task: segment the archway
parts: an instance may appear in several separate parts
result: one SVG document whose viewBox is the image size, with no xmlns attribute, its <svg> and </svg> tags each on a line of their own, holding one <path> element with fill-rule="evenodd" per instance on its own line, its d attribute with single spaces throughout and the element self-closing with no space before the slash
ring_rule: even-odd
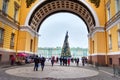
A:
<svg viewBox="0 0 120 80">
<path fill-rule="evenodd" d="M 78 16 L 84 21 L 87 26 L 88 34 L 89 32 L 88 39 L 89 37 L 89 42 L 90 48 L 89 46 L 90 52 L 90 56 L 92 55 L 94 57 L 93 61 L 95 62 L 99 62 L 100 60 L 100 64 L 106 63 L 105 62 L 105 57 L 103 56 L 106 56 L 100 53 L 104 53 L 106 48 L 105 45 L 103 49 L 97 49 L 101 47 L 97 45 L 100 45 L 99 41 L 100 42 L 105 42 L 104 38 L 103 40 L 101 40 L 97 37 L 100 36 L 105 37 L 102 35 L 105 35 L 104 30 L 104 28 L 102 27 L 100 27 L 98 18 L 96 14 L 92 8 L 88 5 L 87 1 L 83 0 L 53 0 L 55 1 L 51 0 L 43 0 L 41 1 L 33 7 L 26 19 L 25 25 L 32 28 L 35 32 L 38 32 L 40 28 L 41 23 L 48 17 L 53 14 L 60 12 L 68 12 L 74 14 Z M 98 61 L 98 57 L 101 57 L 101 54 L 104 59 L 101 62 L 100 58 Z M 101 32 L 100 34 L 96 34 L 96 36 L 93 35 L 97 32 Z M 93 36 L 95 37 L 93 41 Z M 94 46 L 96 47 L 96 49 L 93 47 Z M 91 57 L 90 59 L 92 60 Z M 94 41 L 94 44 L 93 43 Z"/>
<path fill-rule="evenodd" d="M 26 20 L 25 26 L 26 25 L 28 25 L 33 29 L 38 32 L 41 24 L 47 17 L 55 13 L 62 12 L 69 12 L 74 14 L 78 16 L 83 19 L 84 22 L 86 23 L 87 27 L 89 33 L 93 31 L 96 26 L 98 27 L 99 26 L 99 22 L 97 17 L 95 13 L 92 9 L 87 3 L 86 1 L 82 0 L 56 0 L 52 1 L 54 0 L 43 1 L 45 0 L 41 1 L 34 7 L 33 8 L 29 14 Z"/>
</svg>

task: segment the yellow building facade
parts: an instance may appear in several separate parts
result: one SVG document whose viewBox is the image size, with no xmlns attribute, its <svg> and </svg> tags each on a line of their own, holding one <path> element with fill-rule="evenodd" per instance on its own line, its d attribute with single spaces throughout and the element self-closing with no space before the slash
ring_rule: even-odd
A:
<svg viewBox="0 0 120 80">
<path fill-rule="evenodd" d="M 30 9 L 26 9 L 26 7 L 25 0 L 0 0 L 0 3 L 3 5 L 0 5 L 0 63 L 6 63 L 10 62 L 10 58 L 13 54 L 15 56 L 19 53 L 31 54 L 35 54 L 37 50 L 37 45 L 38 35 L 35 31 L 28 27 L 27 29 L 24 25 L 24 29 L 23 27 L 24 23 L 23 21 L 26 19 L 23 17 L 26 17 L 27 13 L 29 10 Z"/>
<path fill-rule="evenodd" d="M 0 0 L 1 5 L 0 6 L 0 63 L 9 62 L 9 60 L 11 55 L 15 55 L 19 53 L 34 54 L 36 54 L 37 50 L 38 40 L 39 35 L 38 32 L 43 21 L 48 17 L 56 13 L 62 12 L 66 12 L 74 14 L 81 18 L 86 23 L 88 31 L 89 49 L 89 61 L 93 63 L 93 64 L 98 63 L 101 65 L 111 65 L 115 64 L 119 65 L 120 63 L 120 50 L 119 52 L 120 44 L 120 0 L 100 0 L 100 4 L 98 8 L 94 7 L 96 6 L 88 0 L 36 0 L 28 9 L 26 6 L 26 0 Z"/>
</svg>

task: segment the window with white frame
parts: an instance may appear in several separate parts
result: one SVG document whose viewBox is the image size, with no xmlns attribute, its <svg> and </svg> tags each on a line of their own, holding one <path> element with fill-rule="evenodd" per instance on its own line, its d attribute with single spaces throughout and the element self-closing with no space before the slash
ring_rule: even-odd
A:
<svg viewBox="0 0 120 80">
<path fill-rule="evenodd" d="M 120 22 L 118 25 L 118 46 L 120 49 Z"/>
<path fill-rule="evenodd" d="M 111 51 L 112 47 L 112 38 L 110 34 L 109 36 L 109 48 Z"/>
<path fill-rule="evenodd" d="M 3 47 L 3 43 L 4 37 L 4 29 L 2 28 L 0 28 L 0 47 Z"/>
<path fill-rule="evenodd" d="M 2 11 L 5 13 L 7 13 L 8 4 L 9 0 L 3 0 Z"/>
<path fill-rule="evenodd" d="M 17 20 L 18 16 L 19 6 L 16 1 L 15 3 L 14 1 L 14 19 Z"/>
<path fill-rule="evenodd" d="M 116 0 L 116 14 L 119 10 L 120 12 L 120 0 Z"/>
<path fill-rule="evenodd" d="M 111 15 L 110 6 L 111 0 L 107 0 L 109 1 L 106 3 L 107 15 L 107 19 L 108 21 L 111 17 Z"/>
<path fill-rule="evenodd" d="M 107 10 L 108 20 L 111 18 L 110 7 L 108 7 Z"/>
<path fill-rule="evenodd" d="M 11 35 L 10 47 L 12 50 L 14 47 L 14 42 L 15 34 L 13 32 Z"/>
<path fill-rule="evenodd" d="M 95 49 L 95 48 L 94 44 L 95 46 L 94 40 L 92 41 L 93 43 L 93 54 Z"/>
<path fill-rule="evenodd" d="M 30 43 L 30 50 L 32 53 L 33 44 L 33 40 L 31 38 Z"/>
<path fill-rule="evenodd" d="M 120 49 L 120 30 L 118 30 L 118 46 Z"/>
</svg>

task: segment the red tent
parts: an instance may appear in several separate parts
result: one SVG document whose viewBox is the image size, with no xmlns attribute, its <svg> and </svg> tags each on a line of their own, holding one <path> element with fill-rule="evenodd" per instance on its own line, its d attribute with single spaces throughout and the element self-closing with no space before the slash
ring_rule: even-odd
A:
<svg viewBox="0 0 120 80">
<path fill-rule="evenodd" d="M 27 55 L 28 54 L 22 53 L 18 53 L 17 56 L 26 57 Z"/>
</svg>

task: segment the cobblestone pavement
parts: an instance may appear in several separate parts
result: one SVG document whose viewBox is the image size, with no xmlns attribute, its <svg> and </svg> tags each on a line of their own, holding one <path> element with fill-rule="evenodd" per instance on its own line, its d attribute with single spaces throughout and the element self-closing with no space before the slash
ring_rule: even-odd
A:
<svg viewBox="0 0 120 80">
<path fill-rule="evenodd" d="M 0 67 L 0 80 L 120 80 L 120 78 L 116 77 L 114 77 L 111 71 L 112 71 L 111 68 L 102 67 L 98 68 L 100 69 L 98 70 L 95 68 L 88 65 L 87 65 L 83 67 L 81 65 L 78 67 L 74 64 L 73 64 L 69 67 L 68 68 L 72 69 L 70 70 L 75 69 L 75 70 L 78 69 L 79 71 L 79 68 L 84 69 L 94 70 L 98 72 L 99 72 L 99 74 L 91 77 L 77 78 L 69 78 L 69 76 L 75 76 L 73 75 L 69 75 L 68 78 L 56 78 L 58 79 L 49 77 L 40 78 L 24 77 L 26 76 L 22 77 L 9 74 L 8 75 L 5 71 L 13 69 L 24 68 L 22 69 L 29 67 L 27 68 L 33 67 L 33 64 L 26 64 L 28 65 L 16 66 L 11 66 L 13 67 L 10 66 L 6 67 L 8 66 L 2 67 Z M 52 67 L 56 69 L 57 66 L 57 69 L 62 68 L 62 67 L 57 64 L 54 66 Z M 45 67 L 51 67 L 51 66 L 48 62 Z M 38 75 L 39 75 L 41 74 L 37 74 L 39 72 L 36 71 L 37 76 Z M 55 77 L 57 74 L 54 74 Z M 89 73 L 87 74 L 91 74 L 93 73 Z M 74 73 L 74 70 L 73 71 Z M 81 72 L 80 73 L 81 75 Z M 79 76 L 79 73 L 78 74 Z"/>
</svg>

